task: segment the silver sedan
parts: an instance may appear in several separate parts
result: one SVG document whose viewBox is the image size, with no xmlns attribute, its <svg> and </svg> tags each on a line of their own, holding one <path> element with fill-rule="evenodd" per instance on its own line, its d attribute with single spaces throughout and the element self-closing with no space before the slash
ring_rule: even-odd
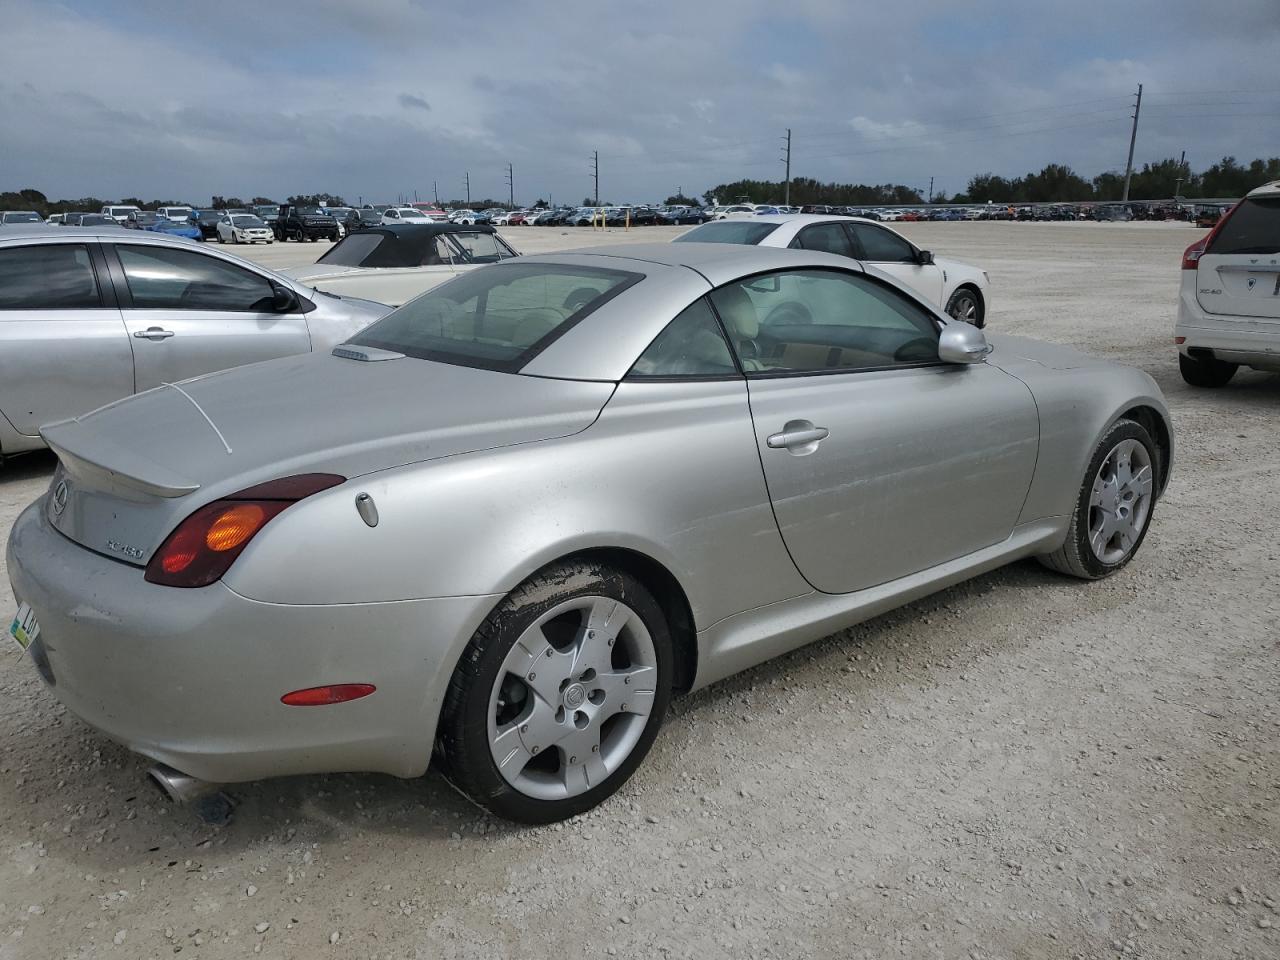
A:
<svg viewBox="0 0 1280 960">
<path fill-rule="evenodd" d="M 684 243 L 610 248 L 510 260 L 462 275 L 401 307 L 328 354 L 292 357 L 167 386 L 41 431 L 61 462 L 46 495 L 19 516 L 8 543 L 8 567 L 20 608 L 11 629 L 56 697 L 101 732 L 160 763 L 159 777 L 224 782 L 286 774 L 362 770 L 416 777 L 432 762 L 475 802 L 516 821 L 545 822 L 583 812 L 619 789 L 653 744 L 671 698 L 986 570 L 1027 556 L 1086 580 L 1115 574 L 1136 555 L 1171 470 L 1173 440 L 1161 392 L 1147 375 L 1058 346 L 985 333 L 949 319 L 885 274 L 842 257 L 806 250 Z"/>
<path fill-rule="evenodd" d="M 389 311 L 383 304 L 323 293 L 249 262 L 183 238 L 112 228 L 58 229 L 40 226 L 6 229 L 0 236 L 0 457 L 44 446 L 39 427 L 155 386 L 238 365 L 316 350 L 326 351 Z"/>
</svg>

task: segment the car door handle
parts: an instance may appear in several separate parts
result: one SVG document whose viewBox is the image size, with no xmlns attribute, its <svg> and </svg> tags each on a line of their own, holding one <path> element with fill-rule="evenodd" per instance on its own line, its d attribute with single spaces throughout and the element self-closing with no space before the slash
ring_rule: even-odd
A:
<svg viewBox="0 0 1280 960">
<path fill-rule="evenodd" d="M 767 446 L 772 449 L 789 449 L 814 444 L 828 437 L 830 432 L 826 427 L 817 427 L 806 421 L 788 423 L 782 432 L 776 433 L 767 437 Z"/>
<path fill-rule="evenodd" d="M 133 335 L 135 338 L 146 339 L 156 341 L 173 337 L 175 335 L 173 331 L 163 329 L 159 327 L 150 327 L 145 330 L 134 331 Z"/>
</svg>

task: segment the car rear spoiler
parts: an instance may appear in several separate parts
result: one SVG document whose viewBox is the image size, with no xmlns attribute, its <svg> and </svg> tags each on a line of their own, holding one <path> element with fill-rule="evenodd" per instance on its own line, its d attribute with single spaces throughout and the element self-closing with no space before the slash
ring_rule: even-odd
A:
<svg viewBox="0 0 1280 960">
<path fill-rule="evenodd" d="M 96 485 L 111 485 L 125 487 L 158 497 L 177 498 L 191 494 L 200 488 L 200 484 L 119 446 L 102 433 L 96 432 L 77 420 L 71 419 L 44 426 L 40 430 L 41 436 L 58 457 L 64 469 L 72 476 Z"/>
</svg>

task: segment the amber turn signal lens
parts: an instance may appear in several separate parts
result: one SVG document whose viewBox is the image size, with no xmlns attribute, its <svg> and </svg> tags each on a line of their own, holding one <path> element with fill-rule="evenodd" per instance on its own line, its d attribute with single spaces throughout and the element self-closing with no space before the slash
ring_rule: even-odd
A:
<svg viewBox="0 0 1280 960">
<path fill-rule="evenodd" d="M 253 503 L 232 506 L 216 518 L 206 533 L 205 541 L 208 548 L 216 552 L 223 552 L 236 548 L 252 537 L 262 525 L 267 516 L 261 505 Z"/>
</svg>

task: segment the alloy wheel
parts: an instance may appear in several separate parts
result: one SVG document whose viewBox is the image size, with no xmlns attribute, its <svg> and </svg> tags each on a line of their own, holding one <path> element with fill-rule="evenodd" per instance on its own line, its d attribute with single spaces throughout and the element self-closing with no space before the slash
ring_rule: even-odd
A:
<svg viewBox="0 0 1280 960">
<path fill-rule="evenodd" d="M 962 291 L 953 296 L 948 306 L 948 314 L 954 319 L 977 325 L 978 321 L 978 306 L 976 298 L 973 294 Z"/>
<path fill-rule="evenodd" d="M 600 596 L 581 596 L 556 605 L 523 631 L 505 658 L 490 695 L 487 730 L 491 754 L 502 778 L 518 792 L 537 799 L 560 800 L 578 796 L 599 785 L 623 764 L 642 736 L 653 708 L 658 672 L 655 645 L 641 617 L 623 602 Z"/>
<path fill-rule="evenodd" d="M 1134 548 L 1144 530 L 1150 514 L 1153 488 L 1153 468 L 1150 454 L 1145 446 L 1135 439 L 1125 439 L 1116 445 L 1104 459 L 1095 478 L 1090 492 L 1088 538 L 1093 555 L 1104 564 L 1113 565 L 1124 560 Z"/>
</svg>

